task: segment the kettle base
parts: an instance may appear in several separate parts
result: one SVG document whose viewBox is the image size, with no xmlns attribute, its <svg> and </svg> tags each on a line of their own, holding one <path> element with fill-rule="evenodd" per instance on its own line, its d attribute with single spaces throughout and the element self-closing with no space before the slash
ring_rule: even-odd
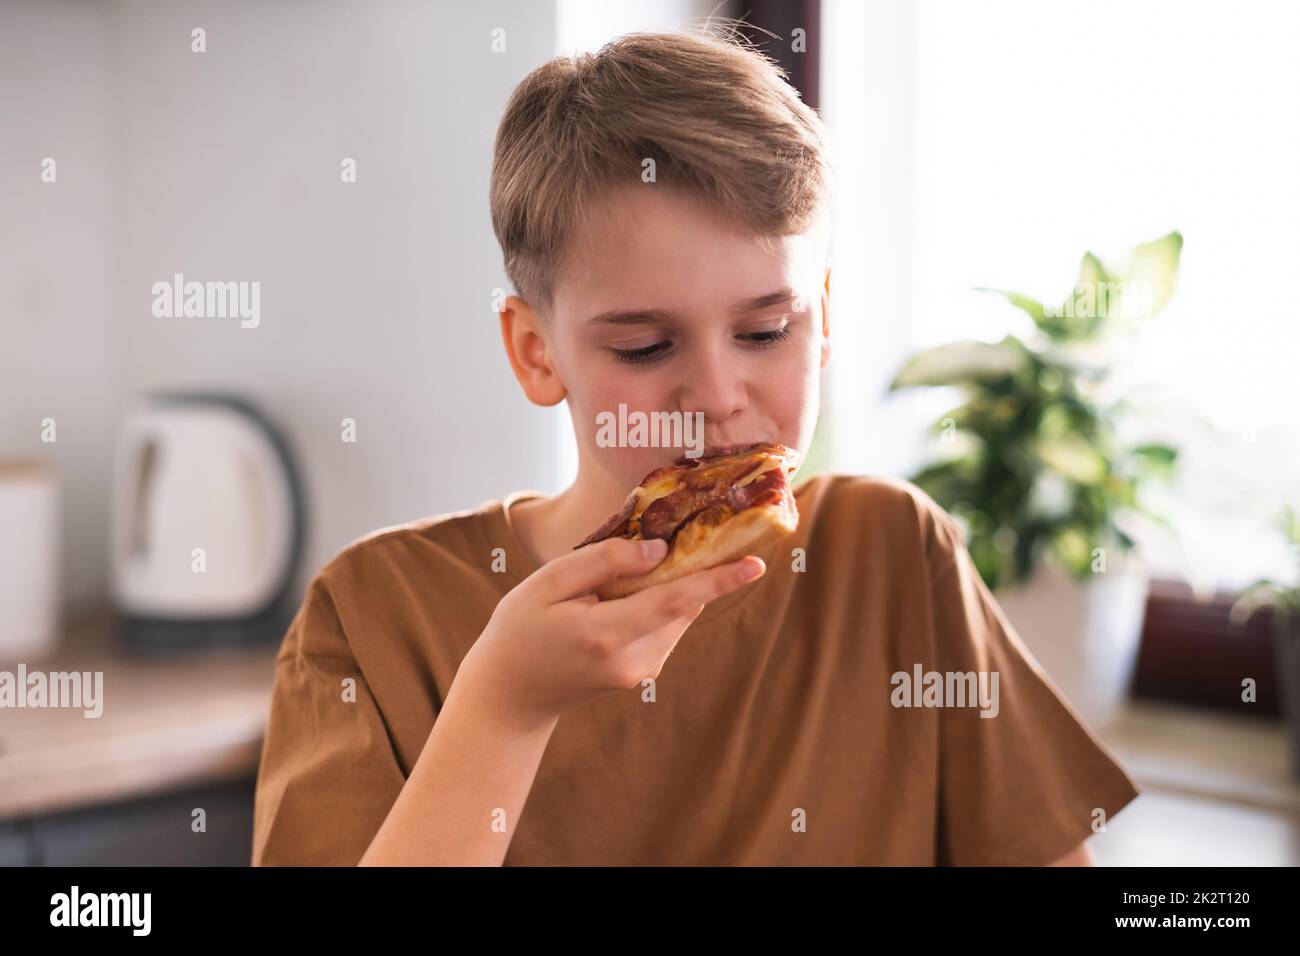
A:
<svg viewBox="0 0 1300 956">
<path fill-rule="evenodd" d="M 119 615 L 115 622 L 116 637 L 129 650 L 149 653 L 165 653 L 204 649 L 261 646 L 277 643 L 282 640 L 293 617 L 293 610 L 280 609 L 273 612 L 249 618 L 195 619 L 164 619 Z"/>
</svg>

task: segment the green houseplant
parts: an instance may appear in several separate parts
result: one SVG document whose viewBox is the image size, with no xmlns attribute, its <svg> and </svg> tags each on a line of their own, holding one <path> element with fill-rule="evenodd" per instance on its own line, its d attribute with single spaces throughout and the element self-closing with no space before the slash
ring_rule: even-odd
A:
<svg viewBox="0 0 1300 956">
<path fill-rule="evenodd" d="M 1097 572 L 1109 548 L 1128 552 L 1135 543 L 1120 525 L 1128 515 L 1164 522 L 1139 501 L 1140 485 L 1150 478 L 1171 478 L 1178 451 L 1167 444 L 1124 444 L 1118 437 L 1119 419 L 1134 409 L 1129 396 L 1108 394 L 1110 367 L 1104 362 L 1106 336 L 1160 312 L 1175 288 L 1183 237 L 1176 232 L 1137 247 L 1122 266 L 1108 265 L 1091 252 L 1084 255 L 1077 285 L 1059 308 L 1049 308 L 1024 294 L 998 292 L 1033 321 L 1033 336 L 1008 335 L 998 342 L 957 341 L 922 352 L 907 361 L 890 384 L 890 390 L 957 385 L 965 399 L 933 424 L 943 453 L 910 479 L 964 523 L 974 563 L 991 590 L 1026 582 L 1046 554 L 1080 581 Z"/>
<path fill-rule="evenodd" d="M 1122 427 L 1140 408 L 1133 395 L 1122 391 L 1110 361 L 1126 334 L 1162 310 L 1175 290 L 1182 245 L 1182 236 L 1177 231 L 1137 247 L 1121 263 L 1106 262 L 1092 252 L 1084 255 L 1076 285 L 1060 306 L 1050 307 L 1026 295 L 991 289 L 1030 319 L 1025 335 L 1007 335 L 998 342 L 959 341 L 929 349 L 907 360 L 889 385 L 890 390 L 956 386 L 962 400 L 932 425 L 939 454 L 910 478 L 962 523 L 974 564 L 1021 637 L 1066 696 L 1090 723 L 1102 726 L 1117 717 L 1135 666 L 1148 585 L 1145 573 L 1129 556 L 1136 542 L 1129 532 L 1138 524 L 1169 528 L 1162 516 L 1146 506 L 1140 493 L 1147 482 L 1172 479 L 1179 454 L 1170 444 L 1127 441 Z"/>
</svg>

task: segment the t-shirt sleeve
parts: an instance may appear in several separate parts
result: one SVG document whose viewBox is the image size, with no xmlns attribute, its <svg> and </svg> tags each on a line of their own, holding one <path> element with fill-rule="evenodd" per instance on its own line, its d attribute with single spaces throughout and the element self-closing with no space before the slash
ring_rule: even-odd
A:
<svg viewBox="0 0 1300 956">
<path fill-rule="evenodd" d="M 351 647 L 327 584 L 317 575 L 287 631 L 279 653 L 255 795 L 252 865 L 357 865 L 406 782 L 383 719 Z"/>
<path fill-rule="evenodd" d="M 972 563 L 961 528 L 935 504 L 935 537 L 929 551 L 938 671 L 997 674 L 996 716 L 982 716 L 993 707 L 940 707 L 938 857 L 939 865 L 1045 865 L 1059 859 L 1095 833 L 1094 820 L 1109 825 L 1118 811 L 1142 792 L 1105 745 L 1071 708 L 1013 629 Z"/>
</svg>

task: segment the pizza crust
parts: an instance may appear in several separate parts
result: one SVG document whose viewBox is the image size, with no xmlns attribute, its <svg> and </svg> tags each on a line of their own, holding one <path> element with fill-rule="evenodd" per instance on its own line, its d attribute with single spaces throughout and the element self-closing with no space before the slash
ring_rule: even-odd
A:
<svg viewBox="0 0 1300 956">
<path fill-rule="evenodd" d="M 692 520 L 677 533 L 667 556 L 648 573 L 631 577 L 619 577 L 605 582 L 594 590 L 601 599 L 613 599 L 630 595 L 648 587 L 674 580 L 689 574 L 736 560 L 764 548 L 775 541 L 794 532 L 798 524 L 798 514 L 791 495 L 787 503 L 755 506 L 730 516 L 717 523 L 708 523 Z"/>
</svg>

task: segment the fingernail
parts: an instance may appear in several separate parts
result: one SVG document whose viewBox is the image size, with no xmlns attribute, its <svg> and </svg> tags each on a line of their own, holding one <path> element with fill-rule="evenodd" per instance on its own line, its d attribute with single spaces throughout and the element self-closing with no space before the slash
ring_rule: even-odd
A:
<svg viewBox="0 0 1300 956">
<path fill-rule="evenodd" d="M 641 543 L 642 554 L 647 559 L 657 558 L 661 557 L 666 553 L 667 547 L 667 543 L 664 539 L 655 538 L 643 540 Z"/>
<path fill-rule="evenodd" d="M 748 581 L 758 577 L 765 571 L 765 565 L 760 561 L 744 563 L 740 570 L 740 576 L 742 581 Z"/>
</svg>

